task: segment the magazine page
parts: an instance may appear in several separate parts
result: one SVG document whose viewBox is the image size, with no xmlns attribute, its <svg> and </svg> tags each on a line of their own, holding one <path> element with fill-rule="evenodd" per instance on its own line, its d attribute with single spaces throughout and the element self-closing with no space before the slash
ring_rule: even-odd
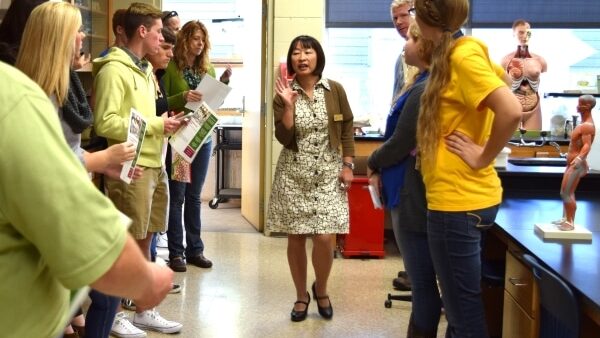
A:
<svg viewBox="0 0 600 338">
<path fill-rule="evenodd" d="M 211 109 L 215 111 L 221 106 L 232 88 L 225 84 L 215 79 L 209 75 L 205 75 L 199 84 L 195 89 L 200 92 L 203 96 L 203 100 L 196 102 L 189 102 L 184 106 L 191 110 L 195 110 L 199 107 L 202 102 L 206 102 Z"/>
<path fill-rule="evenodd" d="M 121 172 L 120 177 L 123 181 L 129 184 L 131 182 L 134 172 L 135 167 L 140 154 L 143 141 L 146 130 L 147 123 L 145 119 L 138 111 L 131 107 L 131 112 L 129 122 L 127 141 L 131 142 L 136 148 L 136 153 L 134 159 L 124 162 Z"/>
<path fill-rule="evenodd" d="M 202 101 L 199 106 L 190 116 L 187 125 L 181 128 L 170 138 L 169 142 L 173 150 L 182 156 L 184 160 L 190 163 L 193 161 L 203 143 L 210 137 L 212 131 L 218 123 L 218 117 L 208 105 L 207 103 Z"/>
</svg>

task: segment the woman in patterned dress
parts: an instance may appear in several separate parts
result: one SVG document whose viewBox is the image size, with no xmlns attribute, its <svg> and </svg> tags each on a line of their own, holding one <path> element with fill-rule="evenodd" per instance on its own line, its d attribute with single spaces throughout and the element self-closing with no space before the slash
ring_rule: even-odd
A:
<svg viewBox="0 0 600 338">
<path fill-rule="evenodd" d="M 312 285 L 313 296 L 317 302 L 319 312 L 322 317 L 329 319 L 333 317 L 333 310 L 327 294 L 327 284 L 333 261 L 335 234 L 349 232 L 347 191 L 353 179 L 354 140 L 353 135 L 353 116 L 343 87 L 335 81 L 324 78 L 322 74 L 325 64 L 324 52 L 319 42 L 311 36 L 298 36 L 291 42 L 287 57 L 287 71 L 296 78 L 289 84 L 285 74 L 276 80 L 276 95 L 274 105 L 275 136 L 284 147 L 279 157 L 270 200 L 267 225 L 272 232 L 283 232 L 288 234 L 287 257 L 295 287 L 297 300 L 291 313 L 291 321 L 301 321 L 306 318 L 310 296 L 307 290 L 307 271 L 306 238 L 310 236 L 313 242 L 312 259 L 316 280 Z"/>
</svg>

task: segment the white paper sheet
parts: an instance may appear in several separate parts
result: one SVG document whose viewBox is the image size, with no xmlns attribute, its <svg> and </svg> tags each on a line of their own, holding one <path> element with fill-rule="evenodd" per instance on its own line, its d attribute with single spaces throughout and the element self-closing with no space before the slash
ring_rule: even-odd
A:
<svg viewBox="0 0 600 338">
<path fill-rule="evenodd" d="M 136 149 L 136 153 L 134 159 L 129 161 L 124 162 L 120 175 L 121 180 L 129 184 L 132 179 L 137 161 L 141 152 L 141 149 L 146 130 L 147 122 L 143 116 L 135 109 L 131 108 L 128 131 L 127 141 L 132 142 Z"/>
<path fill-rule="evenodd" d="M 225 84 L 215 79 L 211 76 L 207 74 L 203 77 L 201 81 L 195 90 L 202 93 L 203 100 L 196 102 L 189 102 L 184 106 L 191 110 L 195 110 L 199 107 L 202 102 L 206 102 L 209 107 L 215 112 L 223 103 L 225 99 L 231 90 L 231 88 Z"/>
<path fill-rule="evenodd" d="M 368 186 L 368 190 L 369 190 L 373 205 L 375 209 L 381 209 L 384 207 L 383 206 L 380 195 L 375 187 L 369 184 Z"/>
</svg>

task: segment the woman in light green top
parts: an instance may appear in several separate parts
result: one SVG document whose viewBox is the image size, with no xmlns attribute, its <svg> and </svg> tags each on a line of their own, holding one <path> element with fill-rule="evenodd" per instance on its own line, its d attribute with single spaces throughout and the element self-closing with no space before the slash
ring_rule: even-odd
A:
<svg viewBox="0 0 600 338">
<path fill-rule="evenodd" d="M 191 166 L 187 166 L 184 161 L 176 159 L 177 155 L 173 154 L 173 165 L 169 174 L 170 202 L 168 234 L 168 242 L 170 266 L 174 271 L 181 272 L 186 271 L 186 262 L 202 268 L 208 268 L 212 267 L 212 262 L 203 256 L 204 244 L 201 239 L 200 196 L 208 168 L 212 143 L 209 138 L 201 147 Z M 169 109 L 177 111 L 182 110 L 187 102 L 196 102 L 202 100 L 202 93 L 195 89 L 205 75 L 215 77 L 215 70 L 209 60 L 210 44 L 206 27 L 200 21 L 191 21 L 186 23 L 178 33 L 172 61 L 170 62 L 162 79 L 168 99 Z M 185 201 L 184 220 L 187 246 L 184 251 L 182 224 L 182 206 Z M 221 82 L 228 84 L 232 69 L 228 66 L 220 78 Z"/>
</svg>

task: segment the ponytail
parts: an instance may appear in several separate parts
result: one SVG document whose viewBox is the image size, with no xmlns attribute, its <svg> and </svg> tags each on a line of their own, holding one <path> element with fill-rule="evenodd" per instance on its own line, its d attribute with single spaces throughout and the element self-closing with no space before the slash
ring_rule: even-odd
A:
<svg viewBox="0 0 600 338">
<path fill-rule="evenodd" d="M 421 102 L 419 116 L 417 126 L 417 143 L 419 151 L 419 159 L 424 163 L 435 165 L 435 160 L 442 132 L 441 127 L 441 116 L 440 112 L 441 94 L 450 81 L 450 55 L 455 45 L 455 40 L 451 31 L 444 31 L 440 41 L 433 52 L 430 73 L 424 93 L 421 97 Z"/>
</svg>

